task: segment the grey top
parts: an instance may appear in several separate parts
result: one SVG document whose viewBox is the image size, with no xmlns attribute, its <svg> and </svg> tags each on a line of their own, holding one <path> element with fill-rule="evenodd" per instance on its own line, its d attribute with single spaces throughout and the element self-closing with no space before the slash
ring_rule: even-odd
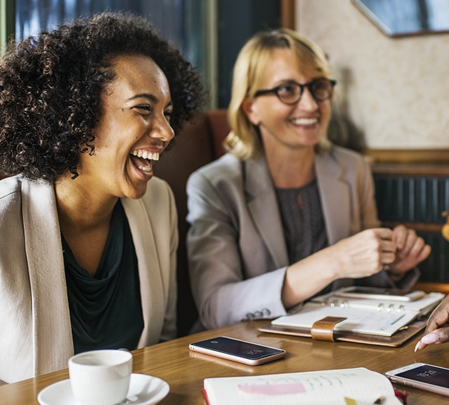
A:
<svg viewBox="0 0 449 405">
<path fill-rule="evenodd" d="M 290 264 L 294 263 L 328 246 L 326 231 L 317 182 L 316 179 L 310 183 L 302 187 L 296 188 L 275 188 L 277 198 L 281 217 Z"/>
</svg>

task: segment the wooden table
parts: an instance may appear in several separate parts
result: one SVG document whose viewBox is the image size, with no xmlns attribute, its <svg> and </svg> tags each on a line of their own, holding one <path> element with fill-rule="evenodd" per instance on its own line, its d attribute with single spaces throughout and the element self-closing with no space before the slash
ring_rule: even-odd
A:
<svg viewBox="0 0 449 405">
<path fill-rule="evenodd" d="M 415 362 L 424 362 L 449 368 L 449 344 L 431 347 L 415 354 L 413 349 L 421 334 L 399 348 L 388 348 L 341 342 L 337 343 L 313 341 L 307 338 L 298 338 L 258 332 L 257 327 L 266 323 L 266 320 L 242 323 L 181 338 L 135 351 L 133 372 L 151 375 L 165 380 L 170 386 L 170 392 L 166 398 L 159 403 L 163 405 L 203 405 L 202 388 L 204 379 L 210 377 L 252 375 L 360 367 L 383 373 L 391 369 Z M 285 349 L 288 353 L 285 359 L 259 366 L 248 366 L 189 351 L 188 346 L 190 342 L 221 335 L 238 338 Z M 13 384 L 0 387 L 0 405 L 38 405 L 37 396 L 40 390 L 58 381 L 68 378 L 68 371 L 64 370 Z M 407 387 L 409 405 L 449 404 L 449 397 L 446 397 Z M 405 390 L 405 387 L 397 385 L 398 389 Z"/>
</svg>

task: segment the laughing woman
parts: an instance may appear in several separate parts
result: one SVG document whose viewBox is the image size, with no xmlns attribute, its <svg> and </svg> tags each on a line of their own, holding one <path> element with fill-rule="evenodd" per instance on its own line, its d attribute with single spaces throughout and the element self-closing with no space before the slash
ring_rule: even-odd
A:
<svg viewBox="0 0 449 405">
<path fill-rule="evenodd" d="M 183 121 L 190 118 L 200 104 L 202 88 L 195 71 L 179 52 L 159 36 L 145 19 L 122 14 L 106 13 L 89 18 L 76 20 L 71 24 L 11 46 L 0 64 L 0 171 L 10 176 L 0 182 L 0 344 L 0 380 L 12 382 L 65 368 L 69 357 L 77 352 L 105 348 L 126 348 L 131 350 L 175 337 L 177 220 L 173 196 L 167 184 L 153 176 L 153 165 L 172 139 Z"/>
<path fill-rule="evenodd" d="M 225 142 L 231 153 L 192 174 L 188 182 L 189 230 L 188 249 L 192 288 L 203 326 L 213 328 L 242 320 L 281 316 L 297 305 L 317 294 L 350 284 L 377 286 L 411 286 L 416 278 L 415 266 L 429 255 L 430 247 L 412 231 L 401 225 L 394 229 L 380 228 L 376 213 L 371 172 L 363 157 L 351 151 L 330 144 L 327 137 L 334 86 L 324 53 L 318 46 L 292 30 L 276 30 L 257 34 L 242 49 L 235 64 L 231 100 L 228 113 L 232 130 Z"/>
</svg>

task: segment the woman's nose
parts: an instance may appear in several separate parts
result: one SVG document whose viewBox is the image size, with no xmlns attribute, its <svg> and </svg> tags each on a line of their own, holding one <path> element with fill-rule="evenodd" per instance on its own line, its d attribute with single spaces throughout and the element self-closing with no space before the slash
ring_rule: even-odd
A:
<svg viewBox="0 0 449 405">
<path fill-rule="evenodd" d="M 158 119 L 151 129 L 150 134 L 149 134 L 151 138 L 156 138 L 162 140 L 162 141 L 167 143 L 171 141 L 174 137 L 174 131 L 170 124 L 170 123 L 164 115 L 162 118 Z"/>
<path fill-rule="evenodd" d="M 318 107 L 318 103 L 313 96 L 309 88 L 304 88 L 303 94 L 302 95 L 297 105 L 302 110 L 310 111 L 314 111 L 319 108 Z"/>
</svg>

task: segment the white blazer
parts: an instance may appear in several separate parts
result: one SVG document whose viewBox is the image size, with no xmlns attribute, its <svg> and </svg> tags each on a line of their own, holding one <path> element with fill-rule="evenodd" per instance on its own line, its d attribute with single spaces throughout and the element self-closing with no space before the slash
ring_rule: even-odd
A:
<svg viewBox="0 0 449 405">
<path fill-rule="evenodd" d="M 73 355 L 73 345 L 58 216 L 53 185 L 43 182 L 34 182 L 18 176 L 0 180 L 0 372 L 0 381 L 13 382 L 66 368 L 69 357 Z M 144 327 L 139 343 L 142 347 L 175 337 L 176 333 L 176 251 L 178 243 L 177 218 L 173 195 L 168 185 L 162 180 L 155 178 L 149 182 L 146 194 L 139 200 L 121 199 L 129 223 L 138 260 Z"/>
</svg>

